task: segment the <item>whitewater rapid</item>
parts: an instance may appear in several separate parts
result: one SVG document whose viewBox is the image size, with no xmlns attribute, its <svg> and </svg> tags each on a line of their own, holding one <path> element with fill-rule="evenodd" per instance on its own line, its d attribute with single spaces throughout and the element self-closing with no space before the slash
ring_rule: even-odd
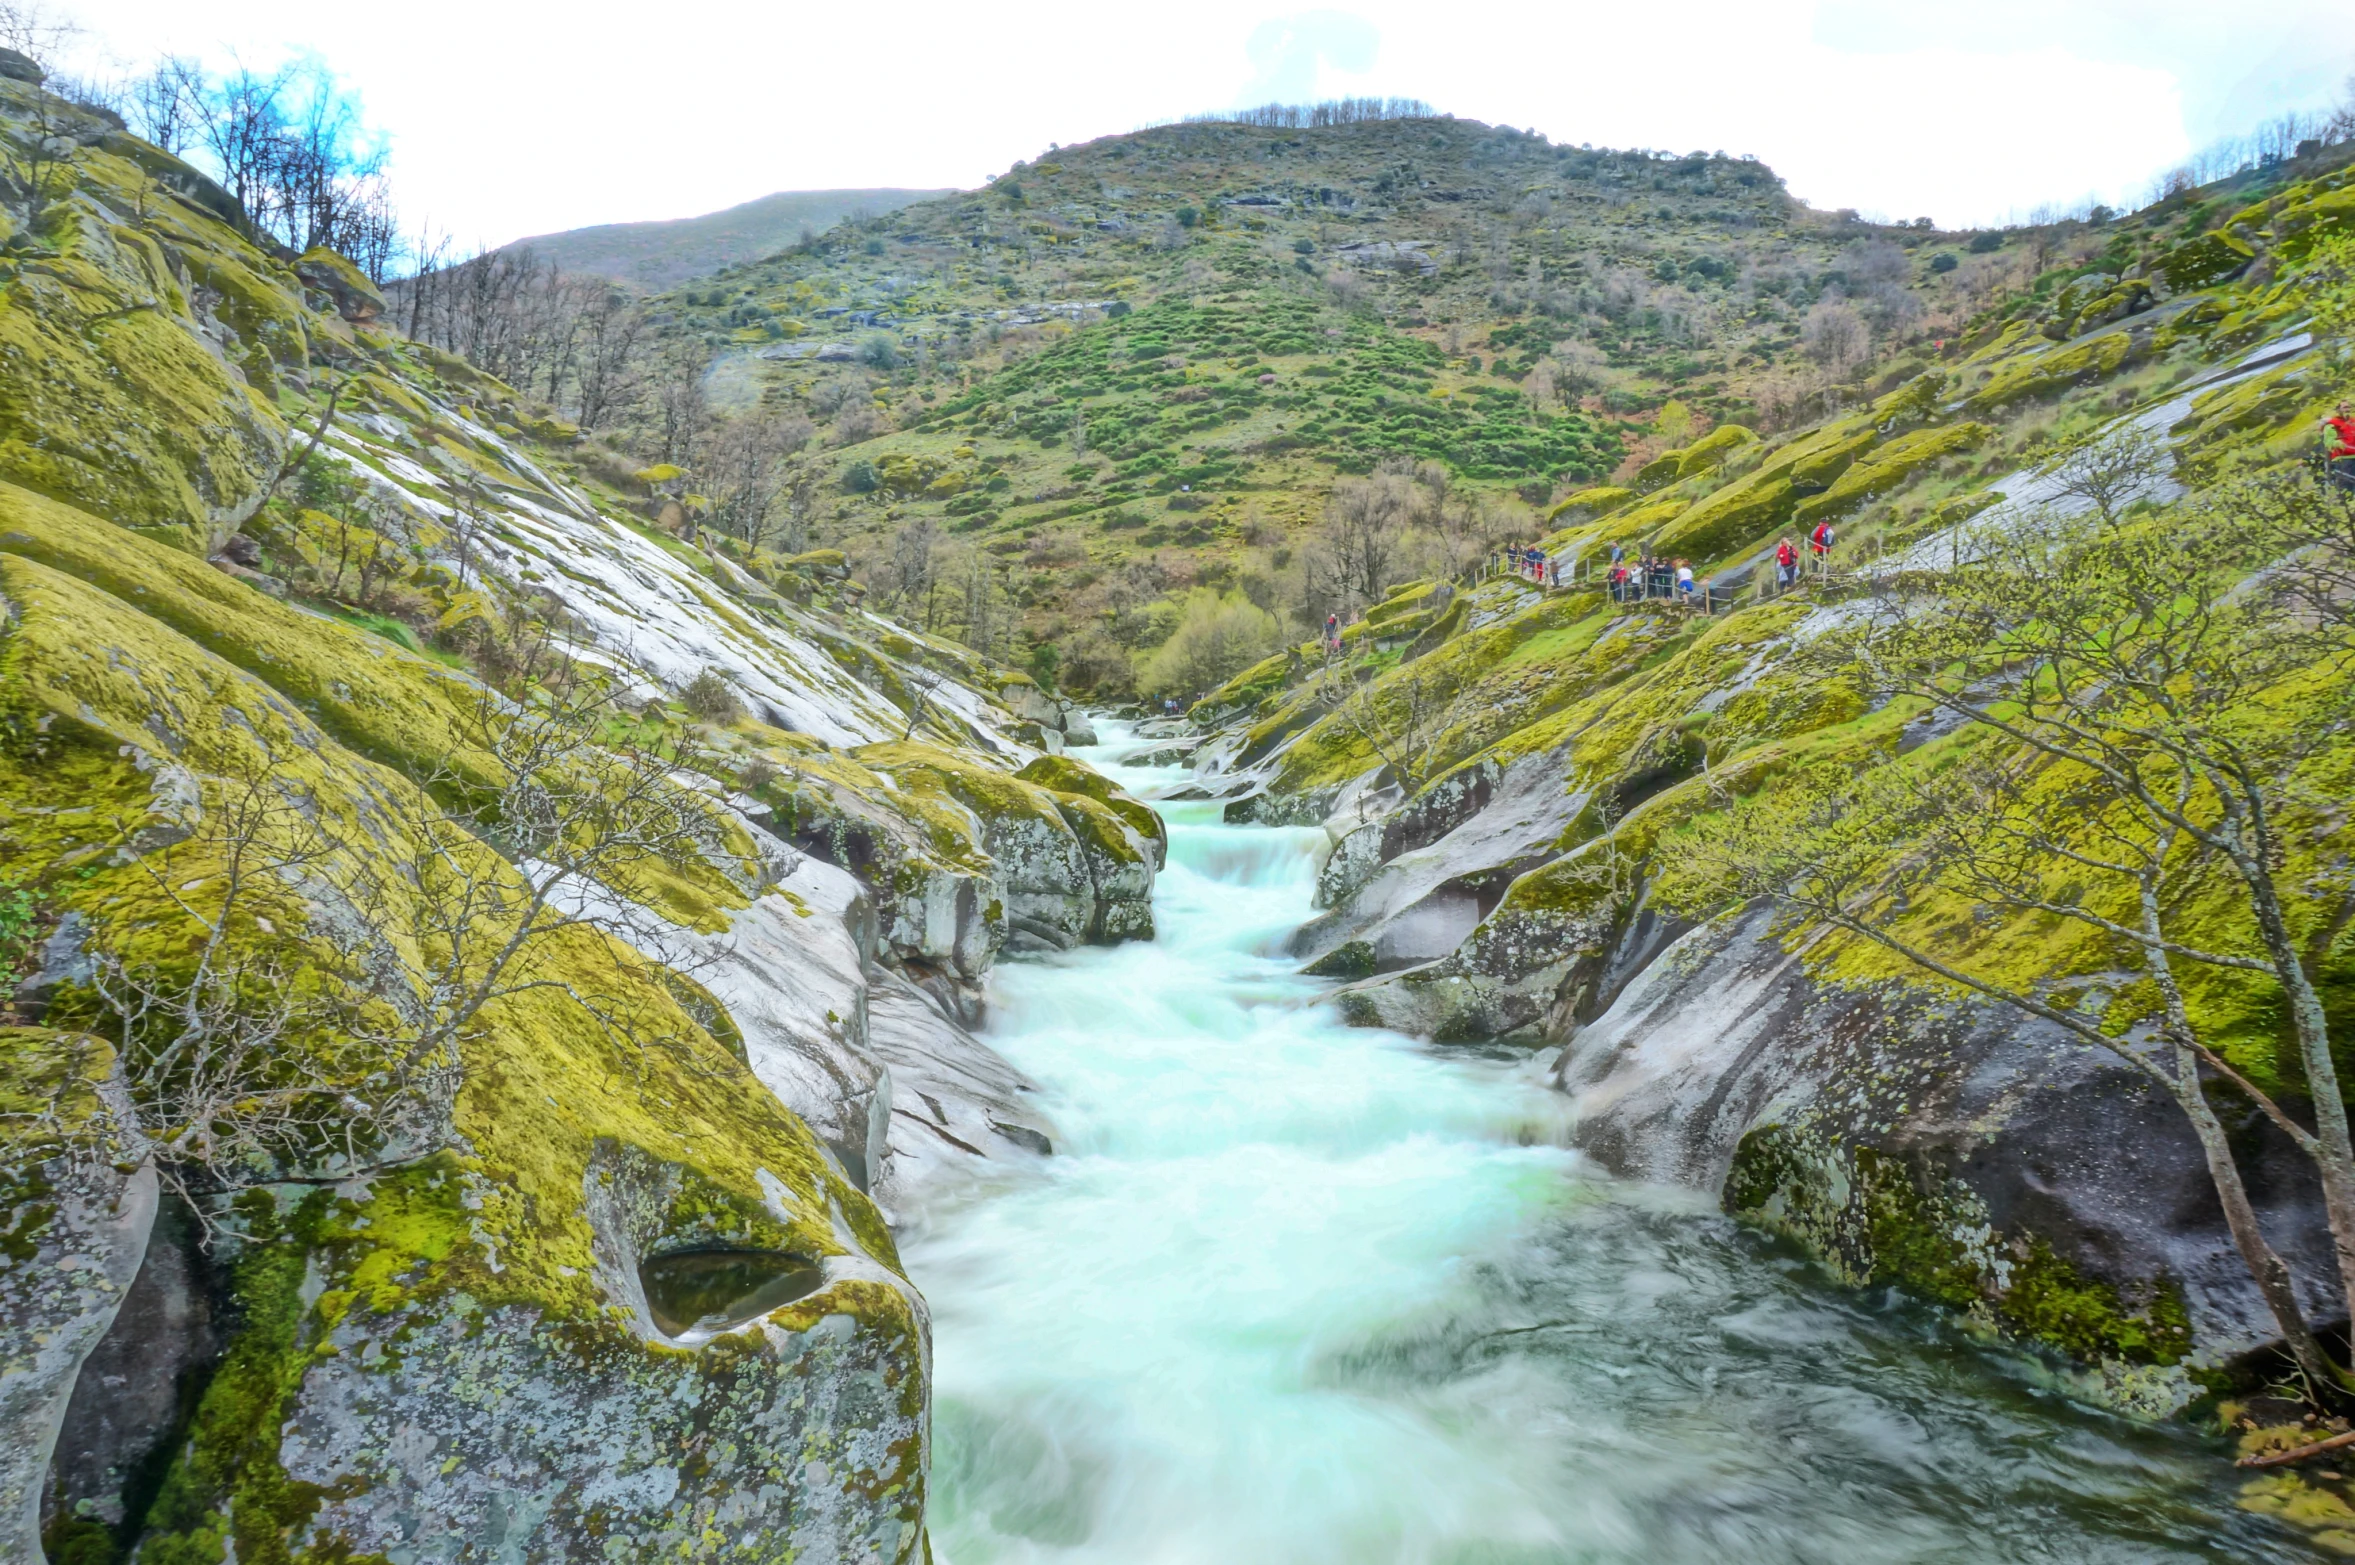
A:
<svg viewBox="0 0 2355 1565">
<path fill-rule="evenodd" d="M 1524 1056 L 1441 1050 L 1346 1025 L 1281 951 L 1284 937 L 1309 916 L 1319 830 L 1223 826 L 1212 804 L 1163 804 L 1172 850 L 1156 894 L 1157 940 L 998 968 L 989 1040 L 1039 1083 L 1060 1136 L 1052 1157 L 915 1213 L 904 1255 L 934 1312 L 936 1418 L 930 1530 L 941 1565 L 1044 1561 L 1121 1565 L 1569 1565 L 1815 1565 L 1832 1562 L 2284 1560 L 2302 1545 L 2233 1505 L 2228 1468 L 2184 1430 L 2145 1427 L 2071 1404 L 2035 1364 L 1885 1293 L 1857 1297 L 1697 1198 L 1604 1180 L 1569 1150 L 1563 1103 Z M 1126 733 L 1082 754 L 1144 796 L 1176 786 L 1183 774 L 1122 767 Z"/>
</svg>

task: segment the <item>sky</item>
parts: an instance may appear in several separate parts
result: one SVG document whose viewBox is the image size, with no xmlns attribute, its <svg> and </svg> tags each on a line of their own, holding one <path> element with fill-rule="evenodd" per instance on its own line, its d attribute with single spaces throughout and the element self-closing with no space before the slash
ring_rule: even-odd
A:
<svg viewBox="0 0 2355 1565">
<path fill-rule="evenodd" d="M 1387 1 L 1317 9 L 1211 0 L 1157 6 L 1050 3 L 848 5 L 700 0 L 516 4 L 506 0 L 412 0 L 400 7 L 325 6 L 306 0 L 65 0 L 84 33 L 57 64 L 84 73 L 137 69 L 165 51 L 261 67 L 307 52 L 346 79 L 392 146 L 396 199 L 404 216 L 473 246 L 597 223 L 697 215 L 782 189 L 973 186 L 1046 150 L 1194 112 L 1347 95 L 1417 96 L 1446 113 L 1540 132 L 1558 142 L 1757 155 L 1814 206 L 1969 227 L 2096 199 L 2129 206 L 2195 149 L 2289 110 L 2327 107 L 2355 67 L 2355 28 L 2320 0 L 1971 0 L 1959 6 L 1872 0 L 1687 0 L 1683 5 Z"/>
</svg>

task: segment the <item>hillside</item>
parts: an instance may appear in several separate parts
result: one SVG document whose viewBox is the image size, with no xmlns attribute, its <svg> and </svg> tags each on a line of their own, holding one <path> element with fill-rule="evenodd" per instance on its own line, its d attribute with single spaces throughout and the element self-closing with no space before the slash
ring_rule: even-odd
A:
<svg viewBox="0 0 2355 1565">
<path fill-rule="evenodd" d="M 1991 339 L 2069 278 L 2111 266 L 2142 230 L 2083 226 L 1978 237 L 1872 225 L 1804 208 L 1757 162 L 1575 148 L 1461 119 L 1411 119 L 1298 130 L 1231 124 L 1174 125 L 1062 149 L 975 192 L 914 204 L 887 220 L 847 226 L 793 252 L 700 280 L 655 302 L 663 339 L 713 356 L 705 388 L 717 407 L 809 420 L 817 489 L 793 525 L 847 550 L 882 605 L 906 617 L 892 538 L 944 544 L 942 575 L 992 574 L 1035 653 L 1078 688 L 1125 692 L 1196 586 L 1243 592 L 1291 631 L 1366 605 L 1319 574 L 1310 550 L 1336 484 L 1386 461 L 1437 463 L 1447 493 L 1405 543 L 1419 566 L 1540 533 L 1565 497 L 1622 478 L 1720 424 L 1787 431 L 1835 409 L 1860 408 L 1936 365 L 1992 366 L 2019 338 Z M 963 635 L 958 607 L 926 591 L 925 623 Z"/>
<path fill-rule="evenodd" d="M 896 189 L 779 192 L 712 213 L 685 219 L 604 224 L 517 239 L 509 248 L 529 250 L 568 271 L 606 277 L 641 288 L 660 290 L 697 276 L 766 257 L 840 223 L 881 216 L 943 192 Z"/>
</svg>

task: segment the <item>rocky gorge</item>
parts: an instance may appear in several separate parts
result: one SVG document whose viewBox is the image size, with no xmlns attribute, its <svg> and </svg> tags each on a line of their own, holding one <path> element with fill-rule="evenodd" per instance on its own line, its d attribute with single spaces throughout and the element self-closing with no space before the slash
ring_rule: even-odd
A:
<svg viewBox="0 0 2355 1565">
<path fill-rule="evenodd" d="M 1812 918 L 1742 851 L 1803 840 L 1858 777 L 1978 775 L 1986 713 L 2033 697 L 2039 672 L 1894 689 L 1858 629 L 2047 528 L 2200 529 L 2246 497 L 2322 494 L 2298 469 L 2315 417 L 2343 390 L 2350 166 L 2339 149 L 2154 207 L 1848 403 L 1762 433 L 1727 417 L 1542 506 L 1544 580 L 1503 559 L 1381 584 L 1350 625 L 1247 667 L 1173 717 L 1083 710 L 1051 677 L 872 609 L 842 550 L 775 548 L 694 524 L 675 470 L 631 470 L 515 386 L 397 329 L 383 290 L 336 251 L 279 245 L 211 177 L 0 56 L 0 136 L 14 161 L 0 252 L 0 1019 L 0 1553 L 65 1562 L 935 1559 L 1140 1556 L 1164 1542 L 1338 1560 L 1390 1545 L 1636 1560 L 1868 1547 L 1874 1504 L 1810 1501 L 1777 1422 L 1797 1403 L 1863 1495 L 1904 1486 L 1868 1449 L 1876 1423 L 1952 1417 L 1954 1486 L 1909 1499 L 1901 1559 L 1958 1546 L 1994 1494 L 2007 1547 L 2115 1559 L 2355 1550 L 2355 1498 L 2336 1474 L 2223 1490 L 2224 1429 L 2251 1455 L 2320 1437 L 2214 1182 L 2215 1150 L 2132 1049 L 2196 1030 L 2232 1157 L 2295 1308 L 2332 1336 L 2347 1285 L 2309 1143 L 2325 1097 L 2222 868 L 2154 855 L 2177 950 L 2225 950 L 2224 969 L 2162 996 L 2077 889 L 1983 897 L 1867 843 L 1863 897 Z M 2292 638 L 2234 734 L 2293 785 L 2261 860 L 2326 1023 L 2348 995 L 2346 734 L 2327 689 L 2343 648 Z M 2046 1530 L 1998 1426 L 2066 1435 L 2149 1485 L 2076 1489 Z M 1632 1449 L 1672 1407 L 1677 1458 L 1655 1491 L 1563 1430 L 1597 1407 Z M 1610 564 L 1673 552 L 1700 564 L 1704 599 L 1631 595 Z M 2113 817 L 2059 790 L 2023 795 L 2079 855 Z M 1842 543 L 1800 583 L 1774 578 L 1775 539 L 1836 521 Z M 2218 548 L 2220 613 L 2283 574 Z M 1614 459 L 1578 414 L 1577 473 Z M 2321 532 L 2293 557 L 2325 573 L 2341 540 Z M 1608 1351 L 1496 1346 L 1559 1331 Z M 1742 1521 L 1692 1522 L 1691 1492 Z"/>
</svg>

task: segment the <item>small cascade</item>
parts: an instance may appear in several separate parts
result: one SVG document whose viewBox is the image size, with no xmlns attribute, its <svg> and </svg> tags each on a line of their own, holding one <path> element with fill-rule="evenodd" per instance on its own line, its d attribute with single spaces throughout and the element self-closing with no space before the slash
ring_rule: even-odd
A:
<svg viewBox="0 0 2355 1565">
<path fill-rule="evenodd" d="M 1340 1022 L 1323 983 L 1300 977 L 1282 942 L 1307 917 L 1322 832 L 1222 825 L 1216 805 L 1170 804 L 1171 864 L 1156 886 L 1157 939 L 1001 965 L 994 980 L 992 1042 L 1036 1082 L 1061 1133 L 1054 1156 L 916 1213 L 903 1253 L 934 1314 L 936 1439 L 930 1529 L 942 1565 L 1003 1562 L 1660 1565 L 2041 1561 L 2059 1565 L 2282 1559 L 2283 1535 L 2237 1507 L 2222 1464 L 2183 1429 L 2140 1426 L 2069 1404 L 2044 1369 L 1892 1296 L 1846 1296 L 1798 1259 L 1690 1197 L 1603 1181 L 1566 1149 L 1566 1103 L 1532 1061 L 1438 1048 Z M 1134 737 L 1110 723 L 1084 756 L 1145 797 L 1182 787 L 1186 774 L 1121 766 Z"/>
</svg>

